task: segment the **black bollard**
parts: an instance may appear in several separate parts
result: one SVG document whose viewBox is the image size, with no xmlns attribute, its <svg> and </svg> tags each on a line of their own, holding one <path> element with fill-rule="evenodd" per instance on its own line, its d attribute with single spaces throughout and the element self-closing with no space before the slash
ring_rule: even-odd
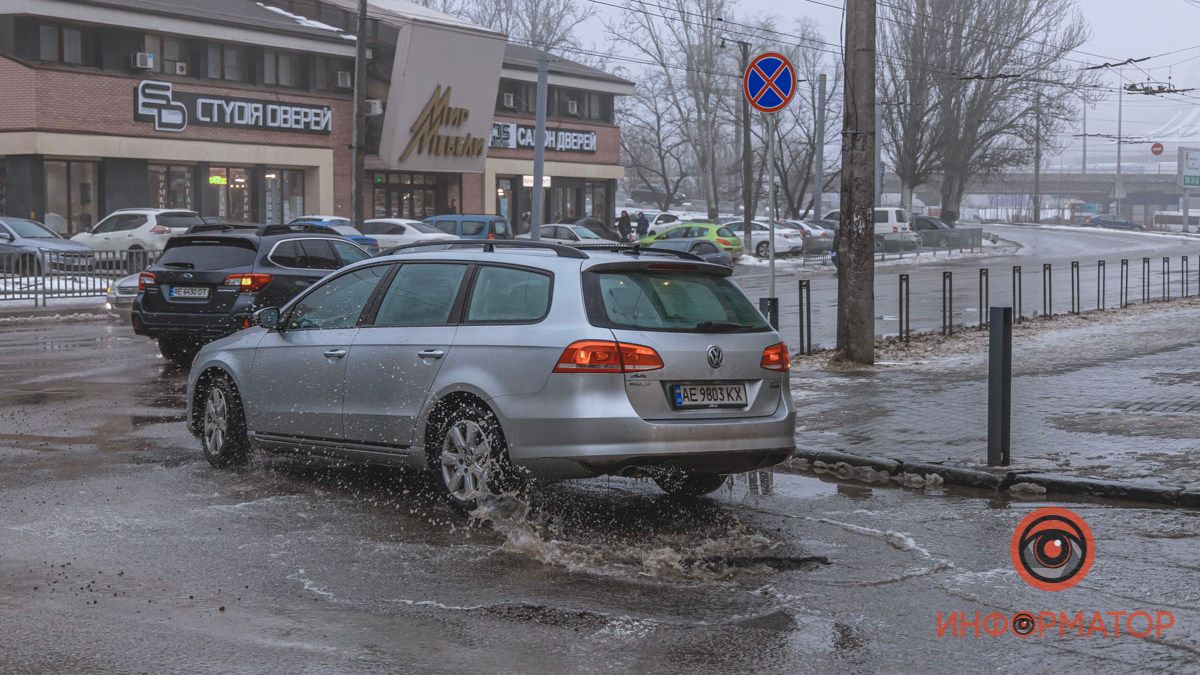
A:
<svg viewBox="0 0 1200 675">
<path fill-rule="evenodd" d="M 1008 466 L 1010 461 L 1011 397 L 1012 333 L 1013 310 L 1009 307 L 991 307 L 990 311 L 989 330 L 990 337 L 989 348 L 988 444 L 988 466 Z"/>
</svg>

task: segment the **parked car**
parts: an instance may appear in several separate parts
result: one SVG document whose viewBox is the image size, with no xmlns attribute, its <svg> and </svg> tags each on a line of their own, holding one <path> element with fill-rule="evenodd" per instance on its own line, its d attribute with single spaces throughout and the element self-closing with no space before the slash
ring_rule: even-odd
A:
<svg viewBox="0 0 1200 675">
<path fill-rule="evenodd" d="M 789 388 L 789 355 L 780 337 L 730 277 L 731 269 L 656 253 L 598 252 L 530 242 L 501 242 L 492 249 L 457 243 L 448 249 L 374 258 L 335 273 L 282 307 L 259 310 L 256 327 L 207 345 L 197 357 L 187 384 L 188 429 L 199 438 L 205 458 L 215 467 L 243 466 L 256 449 L 425 468 L 436 474 L 454 506 L 468 510 L 488 495 L 519 488 L 522 478 L 581 478 L 605 474 L 650 477 L 668 493 L 694 496 L 716 491 L 728 474 L 763 468 L 785 460 L 794 450 L 795 413 Z"/>
<path fill-rule="evenodd" d="M 824 227 L 824 221 L 815 222 L 806 220 L 790 220 L 783 223 L 787 227 L 794 228 L 802 234 L 804 243 L 803 250 L 804 254 L 819 254 L 831 250 L 834 237 L 835 230 Z"/>
<path fill-rule="evenodd" d="M 423 222 L 433 226 L 443 232 L 464 239 L 514 239 L 514 233 L 507 219 L 501 216 L 492 215 L 446 214 L 426 218 Z"/>
<path fill-rule="evenodd" d="M 913 231 L 920 236 L 922 243 L 939 248 L 947 248 L 952 242 L 957 241 L 956 234 L 951 226 L 937 218 L 917 215 L 913 216 L 911 226 Z"/>
<path fill-rule="evenodd" d="M 584 228 L 590 231 L 602 240 L 615 241 L 620 241 L 620 236 L 615 227 L 609 225 L 596 218 L 587 217 L 583 218 L 564 217 L 560 219 L 558 224 Z M 631 223 L 631 230 L 636 229 L 636 222 Z"/>
<path fill-rule="evenodd" d="M 92 271 L 95 266 L 95 255 L 92 249 L 81 243 L 65 239 L 44 225 L 35 221 L 10 217 L 0 217 L 0 270 L 21 275 L 38 276 L 48 271 L 55 272 Z"/>
<path fill-rule="evenodd" d="M 377 241 L 379 247 L 384 250 L 408 244 L 434 240 L 452 240 L 458 237 L 445 233 L 433 226 L 417 220 L 392 218 L 367 219 L 359 229 L 363 234 L 372 238 Z"/>
<path fill-rule="evenodd" d="M 776 257 L 800 254 L 803 252 L 804 236 L 794 228 L 786 227 L 781 223 L 776 223 L 774 245 Z M 751 220 L 751 227 L 753 234 L 754 254 L 760 258 L 769 258 L 769 245 L 768 238 L 770 234 L 769 222 L 757 220 Z M 742 231 L 745 221 L 737 220 L 729 220 L 724 223 L 725 227 L 735 232 Z"/>
<path fill-rule="evenodd" d="M 139 276 L 139 293 L 133 304 L 131 320 L 135 333 L 157 339 L 163 357 L 186 366 L 205 342 L 223 337 L 248 326 L 251 313 L 263 306 L 281 306 L 301 291 L 338 268 L 371 257 L 365 249 L 339 236 L 305 231 L 309 227 L 280 225 L 238 226 L 207 225 L 194 227 L 190 233 L 172 238 L 160 258 Z"/>
<path fill-rule="evenodd" d="M 543 225 L 539 230 L 540 240 L 545 242 L 572 246 L 582 244 L 614 244 L 618 242 L 614 239 L 603 238 L 590 229 L 581 225 Z M 530 234 L 517 235 L 517 239 L 532 239 Z"/>
<path fill-rule="evenodd" d="M 128 272 L 140 271 L 148 264 L 153 253 L 163 250 L 170 237 L 183 233 L 190 227 L 203 222 L 196 212 L 176 209 L 139 209 L 118 209 L 102 220 L 89 230 L 75 235 L 70 239 L 98 252 L 110 252 L 99 262 L 121 265 Z"/>
<path fill-rule="evenodd" d="M 677 214 L 669 212 L 644 212 L 648 221 L 648 235 L 654 235 L 665 228 L 681 223 L 681 217 Z M 630 214 L 632 218 L 636 212 Z"/>
<path fill-rule="evenodd" d="M 1083 222 L 1083 226 L 1123 230 L 1144 230 L 1144 227 L 1124 218 L 1114 214 L 1100 214 L 1086 218 Z"/>
<path fill-rule="evenodd" d="M 289 221 L 287 225 L 313 225 L 328 228 L 334 234 L 344 237 L 364 248 L 373 255 L 377 254 L 381 251 L 379 242 L 375 239 L 366 235 L 356 228 L 349 219 L 335 216 L 328 216 L 316 215 L 314 216 L 300 216 Z"/>
<path fill-rule="evenodd" d="M 743 250 L 741 239 L 725 226 L 709 223 L 686 223 L 665 229 L 656 235 L 650 235 L 641 239 L 639 243 L 647 246 L 661 240 L 668 239 L 688 239 L 699 238 L 711 240 L 724 250 L 728 251 L 735 260 L 741 257 Z"/>
<path fill-rule="evenodd" d="M 733 263 L 732 255 L 727 251 L 720 248 L 713 242 L 703 239 L 671 239 L 659 241 L 649 246 L 649 250 L 660 249 L 683 251 L 702 258 L 706 262 L 731 267 Z"/>
<path fill-rule="evenodd" d="M 838 231 L 840 227 L 840 219 L 841 215 L 839 210 L 832 210 L 834 211 L 829 211 L 820 218 L 818 222 L 819 225 L 834 232 Z"/>
<path fill-rule="evenodd" d="M 133 304 L 139 294 L 139 279 L 140 273 L 135 273 L 122 278 L 108 285 L 106 289 L 106 309 L 110 312 L 125 316 L 131 314 Z"/>
</svg>

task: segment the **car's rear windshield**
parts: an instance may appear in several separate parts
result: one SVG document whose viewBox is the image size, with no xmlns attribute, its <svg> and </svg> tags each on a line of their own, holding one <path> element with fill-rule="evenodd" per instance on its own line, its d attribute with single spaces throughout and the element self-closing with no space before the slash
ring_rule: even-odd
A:
<svg viewBox="0 0 1200 675">
<path fill-rule="evenodd" d="M 217 239 L 194 239 L 192 240 L 177 240 L 168 246 L 157 262 L 156 266 L 169 269 L 210 270 L 221 270 L 248 267 L 253 265 L 257 256 L 257 251 L 250 242 L 243 243 Z"/>
<path fill-rule="evenodd" d="M 770 326 L 737 286 L 727 277 L 695 271 L 679 270 L 621 270 L 585 273 L 584 284 L 589 318 L 595 326 L 653 331 L 709 333 L 714 332 L 761 332 L 770 330 Z"/>
<path fill-rule="evenodd" d="M 165 213 L 158 215 L 156 220 L 156 224 L 175 229 L 186 229 L 196 225 L 204 224 L 204 222 L 198 215 L 187 213 Z"/>
</svg>

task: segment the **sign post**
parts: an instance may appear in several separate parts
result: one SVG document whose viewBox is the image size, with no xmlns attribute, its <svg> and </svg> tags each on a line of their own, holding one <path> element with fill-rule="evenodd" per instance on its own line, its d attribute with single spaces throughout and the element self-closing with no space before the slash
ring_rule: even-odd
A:
<svg viewBox="0 0 1200 675">
<path fill-rule="evenodd" d="M 778 53 L 769 52 L 759 55 L 751 60 L 743 75 L 743 94 L 750 105 L 766 115 L 769 174 L 769 211 L 771 218 L 769 223 L 768 244 L 770 275 L 770 291 L 766 306 L 777 308 L 775 255 L 775 228 L 778 217 L 775 180 L 775 149 L 777 126 L 774 114 L 785 108 L 795 95 L 797 81 L 795 68 L 788 58 Z M 773 313 L 773 327 L 778 328 L 777 309 Z"/>
<path fill-rule="evenodd" d="M 1179 147 L 1178 154 L 1177 177 L 1182 196 L 1182 224 L 1183 232 L 1190 232 L 1191 223 L 1190 216 L 1190 189 L 1200 187 L 1200 148 Z"/>
</svg>

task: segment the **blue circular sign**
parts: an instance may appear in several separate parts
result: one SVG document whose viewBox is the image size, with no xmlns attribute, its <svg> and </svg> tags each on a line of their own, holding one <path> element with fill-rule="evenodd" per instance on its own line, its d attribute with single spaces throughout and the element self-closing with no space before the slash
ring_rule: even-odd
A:
<svg viewBox="0 0 1200 675">
<path fill-rule="evenodd" d="M 788 105 L 795 94 L 797 81 L 794 67 L 787 57 L 777 53 L 764 53 L 754 58 L 747 68 L 743 76 L 743 93 L 752 106 L 763 112 L 772 113 L 779 111 Z"/>
</svg>

